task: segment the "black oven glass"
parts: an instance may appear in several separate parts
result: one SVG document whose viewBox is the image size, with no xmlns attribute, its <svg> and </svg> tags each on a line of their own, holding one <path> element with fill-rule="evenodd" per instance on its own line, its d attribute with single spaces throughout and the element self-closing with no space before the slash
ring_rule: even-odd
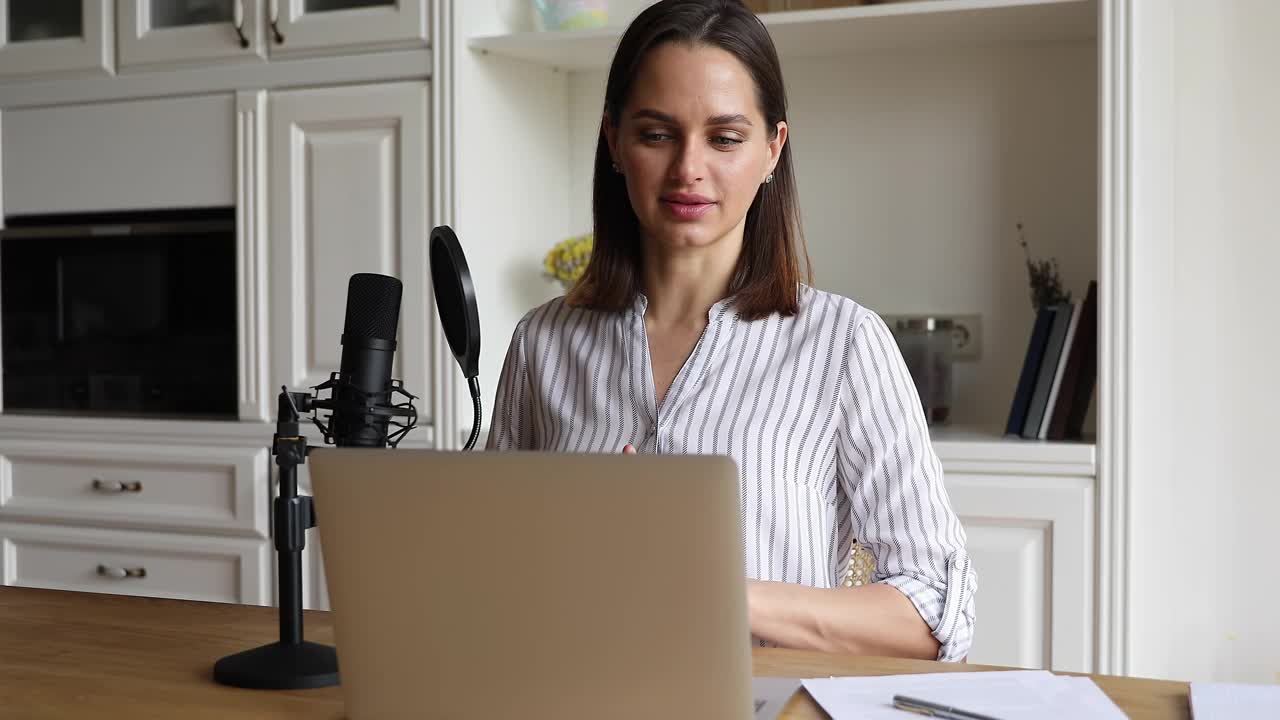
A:
<svg viewBox="0 0 1280 720">
<path fill-rule="evenodd" d="M 0 326 L 2 330 L 3 402 L 5 413 L 23 412 L 234 419 L 237 414 L 236 261 L 234 209 L 10 218 L 0 236 Z"/>
</svg>

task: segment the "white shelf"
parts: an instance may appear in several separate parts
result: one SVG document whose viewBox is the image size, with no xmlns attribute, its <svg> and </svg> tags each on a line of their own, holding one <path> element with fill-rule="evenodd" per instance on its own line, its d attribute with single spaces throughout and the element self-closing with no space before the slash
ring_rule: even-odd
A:
<svg viewBox="0 0 1280 720">
<path fill-rule="evenodd" d="M 1097 36 L 1097 0 L 915 0 L 917 1 L 816 10 L 762 14 L 782 58 L 835 56 L 895 49 L 934 49 L 1034 45 L 1092 40 Z M 467 46 L 479 51 L 568 70 L 606 70 L 624 28 L 612 27 L 586 31 L 538 32 L 472 37 Z"/>
<path fill-rule="evenodd" d="M 994 429 L 943 426 L 929 429 L 934 449 L 947 472 L 970 472 L 991 474 L 1096 476 L 1096 446 L 1091 440 L 1079 441 L 1039 441 L 1004 436 L 1000 430 Z"/>
</svg>

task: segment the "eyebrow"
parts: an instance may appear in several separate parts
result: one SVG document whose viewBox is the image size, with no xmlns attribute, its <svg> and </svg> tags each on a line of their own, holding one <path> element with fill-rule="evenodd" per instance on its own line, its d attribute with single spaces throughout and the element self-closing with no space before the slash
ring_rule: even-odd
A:
<svg viewBox="0 0 1280 720">
<path fill-rule="evenodd" d="M 709 117 L 706 124 L 715 125 L 744 124 L 749 126 L 753 124 L 744 114 L 724 114 Z M 671 115 L 652 109 L 641 109 L 632 114 L 632 119 L 649 118 L 674 125 L 678 124 L 677 120 Z"/>
</svg>

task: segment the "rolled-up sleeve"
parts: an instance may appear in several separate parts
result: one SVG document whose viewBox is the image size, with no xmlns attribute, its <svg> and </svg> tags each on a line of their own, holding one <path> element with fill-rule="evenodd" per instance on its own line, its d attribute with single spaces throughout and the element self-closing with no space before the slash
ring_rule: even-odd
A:
<svg viewBox="0 0 1280 720">
<path fill-rule="evenodd" d="M 911 601 L 940 644 L 938 660 L 957 661 L 965 658 L 971 645 L 975 619 L 976 574 L 965 548 L 966 535 L 946 493 L 941 466 L 931 444 L 918 394 L 891 333 L 877 314 L 866 312 L 858 320 L 844 373 L 840 402 L 845 426 L 840 429 L 837 458 L 840 480 L 849 500 L 855 537 L 872 551 L 876 560 L 873 581 L 897 588 Z"/>
<path fill-rule="evenodd" d="M 529 371 L 525 349 L 526 335 L 531 313 L 517 323 L 504 363 L 497 388 L 493 412 L 486 446 L 486 450 L 522 450 L 535 449 L 536 443 L 533 410 L 534 399 L 529 380 Z"/>
</svg>

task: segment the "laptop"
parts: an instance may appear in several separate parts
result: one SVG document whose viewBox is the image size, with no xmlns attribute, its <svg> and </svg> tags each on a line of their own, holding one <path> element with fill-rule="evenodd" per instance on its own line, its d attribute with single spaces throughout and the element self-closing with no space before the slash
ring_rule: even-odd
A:
<svg viewBox="0 0 1280 720">
<path fill-rule="evenodd" d="M 746 719 L 752 717 L 751 660 L 737 470 L 732 459 L 710 456 L 574 455 L 524 452 L 464 453 L 398 449 L 320 448 L 308 455 L 347 714 L 350 720 L 397 718 L 448 718 L 456 720 L 685 717 Z"/>
</svg>

